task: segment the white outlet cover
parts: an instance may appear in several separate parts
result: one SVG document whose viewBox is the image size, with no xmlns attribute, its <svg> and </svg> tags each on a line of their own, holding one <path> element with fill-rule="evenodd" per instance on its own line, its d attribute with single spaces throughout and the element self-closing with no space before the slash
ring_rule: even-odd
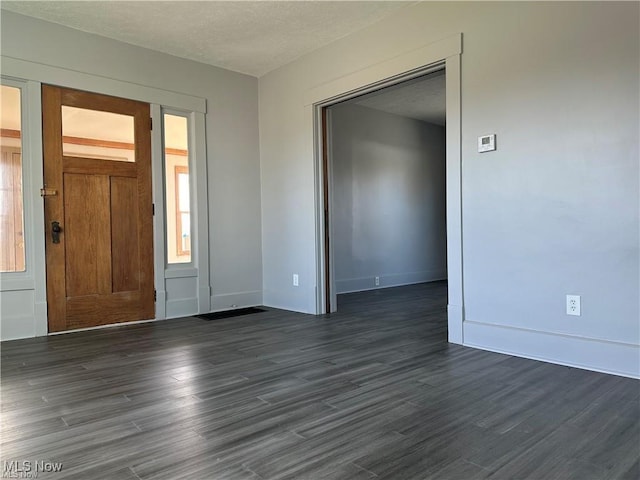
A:
<svg viewBox="0 0 640 480">
<path fill-rule="evenodd" d="M 579 316 L 581 315 L 581 297 L 578 295 L 566 295 L 566 315 Z"/>
</svg>

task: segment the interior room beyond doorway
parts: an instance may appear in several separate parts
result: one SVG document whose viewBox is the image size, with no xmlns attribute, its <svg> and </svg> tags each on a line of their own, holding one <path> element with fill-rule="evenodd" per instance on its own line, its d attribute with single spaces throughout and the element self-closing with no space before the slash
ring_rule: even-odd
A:
<svg viewBox="0 0 640 480">
<path fill-rule="evenodd" d="M 330 268 L 331 287 L 337 295 L 375 289 L 442 280 L 447 279 L 446 212 L 446 132 L 445 71 L 435 72 L 328 107 L 328 137 L 327 141 L 330 214 Z"/>
</svg>

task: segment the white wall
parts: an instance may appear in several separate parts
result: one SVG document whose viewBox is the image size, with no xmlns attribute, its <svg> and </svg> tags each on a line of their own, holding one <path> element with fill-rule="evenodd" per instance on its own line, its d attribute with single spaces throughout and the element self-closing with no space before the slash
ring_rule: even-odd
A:
<svg viewBox="0 0 640 480">
<path fill-rule="evenodd" d="M 307 93 L 319 86 L 462 31 L 464 45 L 461 61 L 462 194 L 464 307 L 464 344 L 603 371 L 640 376 L 639 225 L 639 5 L 635 3 L 555 2 L 443 3 L 426 2 L 407 8 L 373 26 L 334 43 L 260 78 L 260 146 L 262 185 L 264 303 L 305 312 L 314 312 L 317 271 L 316 258 L 312 124 L 304 107 Z M 495 153 L 476 153 L 476 136 L 496 132 L 498 149 Z M 565 316 L 565 294 L 582 295 L 582 317 Z M 300 273 L 300 287 L 291 286 L 291 273 Z"/>
<path fill-rule="evenodd" d="M 333 262 L 336 292 L 343 293 L 377 288 L 374 277 L 379 277 L 379 287 L 388 287 L 446 279 L 445 132 L 443 127 L 347 103 L 330 108 L 331 128 L 331 210 Z"/>
<path fill-rule="evenodd" d="M 143 86 L 205 99 L 207 107 L 205 136 L 207 164 L 209 243 L 200 247 L 210 254 L 210 281 L 212 289 L 211 303 L 213 309 L 224 309 L 232 305 L 253 305 L 262 303 L 260 177 L 258 131 L 258 94 L 256 78 L 160 53 L 2 10 L 1 19 L 1 52 L 4 59 L 10 58 L 31 62 L 35 71 L 42 65 L 66 69 L 67 75 L 88 74 L 95 76 L 99 85 L 104 78 L 126 82 L 133 89 Z M 2 339 L 32 336 L 37 333 L 33 323 L 33 302 L 27 301 L 28 293 L 24 291 L 2 293 Z M 167 315 L 178 315 L 197 312 L 197 285 L 193 278 L 167 278 L 167 304 Z M 41 158 L 30 158 L 31 167 L 41 169 Z M 1 67 L 3 76 L 11 73 Z M 163 162 L 159 155 L 153 162 Z M 42 185 L 35 185 L 35 193 Z"/>
</svg>

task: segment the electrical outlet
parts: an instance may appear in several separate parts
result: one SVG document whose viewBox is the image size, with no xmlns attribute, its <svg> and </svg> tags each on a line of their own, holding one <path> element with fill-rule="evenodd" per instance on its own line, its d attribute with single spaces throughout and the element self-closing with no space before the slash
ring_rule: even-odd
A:
<svg viewBox="0 0 640 480">
<path fill-rule="evenodd" d="M 297 274 L 293 274 L 293 286 L 299 286 L 299 275 Z"/>
<path fill-rule="evenodd" d="M 581 316 L 581 297 L 578 295 L 566 295 L 566 315 Z"/>
<path fill-rule="evenodd" d="M 379 276 L 375 276 L 375 286 L 379 286 L 380 282 L 380 280 Z"/>
</svg>

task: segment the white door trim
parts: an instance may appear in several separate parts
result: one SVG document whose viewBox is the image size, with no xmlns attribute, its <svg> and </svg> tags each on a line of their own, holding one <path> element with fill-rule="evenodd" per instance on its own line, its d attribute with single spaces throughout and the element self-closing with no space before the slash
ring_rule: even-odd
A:
<svg viewBox="0 0 640 480">
<path fill-rule="evenodd" d="M 447 144 L 447 250 L 448 272 L 448 330 L 450 343 L 463 344 L 464 297 L 463 292 L 462 224 L 461 159 L 461 73 L 462 34 L 457 34 L 404 54 L 370 66 L 311 89 L 307 93 L 305 101 L 305 113 L 308 120 L 313 143 L 315 182 L 316 266 L 316 314 L 326 313 L 325 300 L 325 253 L 324 249 L 325 221 L 324 216 L 322 122 L 321 112 L 323 108 L 345 100 L 411 79 L 442 68 L 446 70 Z"/>
<path fill-rule="evenodd" d="M 0 56 L 3 74 L 22 79 L 87 91 L 145 102 L 145 103 L 165 105 L 184 110 L 206 113 L 206 99 L 180 93 L 133 83 L 88 73 L 30 61 L 18 59 L 3 55 Z"/>
</svg>

